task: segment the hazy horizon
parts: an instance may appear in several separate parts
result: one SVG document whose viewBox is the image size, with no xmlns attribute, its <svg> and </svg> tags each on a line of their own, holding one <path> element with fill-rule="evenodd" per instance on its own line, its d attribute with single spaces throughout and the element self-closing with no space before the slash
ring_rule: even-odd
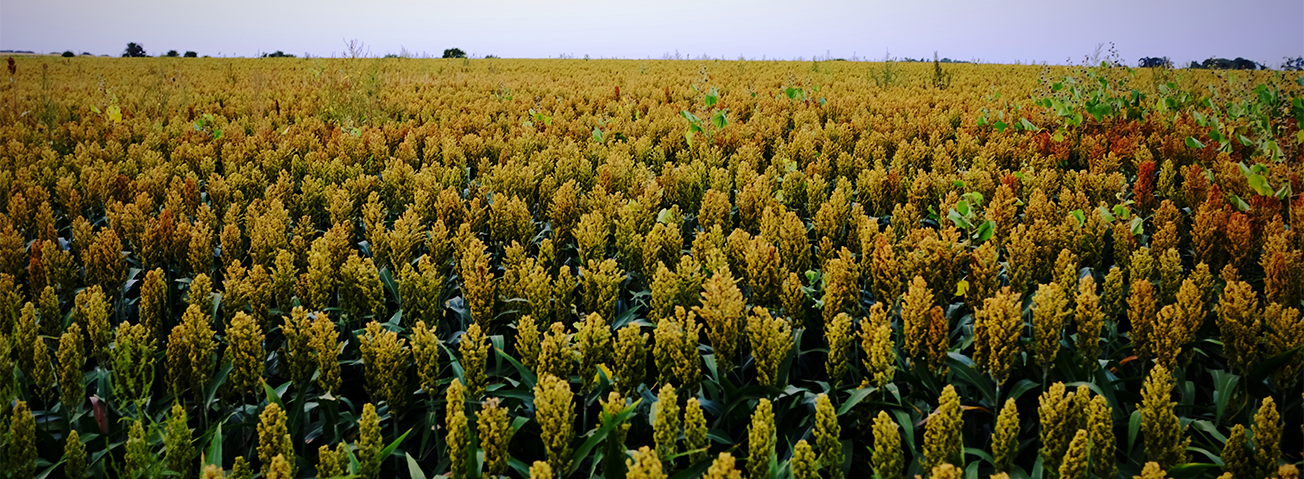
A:
<svg viewBox="0 0 1304 479">
<path fill-rule="evenodd" d="M 358 9 L 358 3 L 338 0 L 262 2 L 234 0 L 219 4 L 177 3 L 155 0 L 43 0 L 0 3 L 0 49 L 120 55 L 128 42 L 141 43 L 151 57 L 172 50 L 197 52 L 200 56 L 253 56 L 278 50 L 298 56 L 344 56 L 348 39 L 363 43 L 371 56 L 406 53 L 439 57 L 445 48 L 460 48 L 469 55 L 514 58 L 660 58 L 677 53 L 685 58 L 808 59 L 819 57 L 877 60 L 889 53 L 896 58 L 931 58 L 934 51 L 950 59 L 996 63 L 1079 63 L 1100 44 L 1113 43 L 1124 63 L 1134 66 L 1140 57 L 1167 56 L 1178 66 L 1212 57 L 1242 57 L 1276 68 L 1287 57 L 1304 56 L 1304 2 L 1255 0 L 1234 3 L 1203 0 L 1183 3 L 1107 0 L 1072 5 L 1020 0 L 978 2 L 954 0 L 903 2 L 809 2 L 799 5 L 766 2 L 677 0 L 655 3 L 586 0 L 545 3 L 504 0 L 447 3 L 410 0 L 380 0 Z"/>
</svg>

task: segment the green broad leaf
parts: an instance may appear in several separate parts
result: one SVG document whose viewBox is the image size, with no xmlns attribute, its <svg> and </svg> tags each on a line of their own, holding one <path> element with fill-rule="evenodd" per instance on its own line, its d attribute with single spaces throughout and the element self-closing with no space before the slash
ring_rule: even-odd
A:
<svg viewBox="0 0 1304 479">
<path fill-rule="evenodd" d="M 1141 426 L 1142 418 L 1141 410 L 1134 410 L 1129 420 L 1128 431 L 1128 451 L 1133 450 L 1136 444 L 1136 440 Z"/>
<path fill-rule="evenodd" d="M 999 132 L 1003 133 L 1003 131 L 1009 126 L 1006 124 L 1002 121 L 998 120 L 993 126 Z"/>
<path fill-rule="evenodd" d="M 1078 210 L 1074 210 L 1069 213 L 1077 222 L 1080 226 L 1085 224 L 1085 214 L 1083 210 L 1079 209 Z"/>
<path fill-rule="evenodd" d="M 1116 220 L 1115 216 L 1112 214 L 1111 209 L 1104 206 L 1099 206 L 1098 210 L 1102 216 L 1105 221 L 1111 223 Z"/>
<path fill-rule="evenodd" d="M 1189 423 L 1191 428 L 1199 430 L 1204 432 L 1220 443 L 1225 444 L 1227 441 L 1227 437 L 1212 423 L 1206 420 L 1194 420 Z M 1215 455 L 1210 457 L 1217 462 L 1222 461 Z"/>
<path fill-rule="evenodd" d="M 96 106 L 93 105 L 90 107 L 93 112 L 97 114 L 102 114 L 101 110 Z"/>
<path fill-rule="evenodd" d="M 122 115 L 120 107 L 117 105 L 110 105 L 107 109 L 107 115 L 110 121 L 116 123 L 120 123 L 122 120 Z"/>
<path fill-rule="evenodd" d="M 1247 384 L 1260 384 L 1271 374 L 1276 371 L 1283 365 L 1295 359 L 1300 353 L 1304 346 L 1299 346 L 1267 358 L 1259 362 L 1246 376 Z"/>
<path fill-rule="evenodd" d="M 543 123 L 547 126 L 551 126 L 552 122 L 552 117 L 548 116 L 544 116 L 543 119 Z"/>
<path fill-rule="evenodd" d="M 668 224 L 672 221 L 674 216 L 672 210 L 662 208 L 658 213 L 656 220 L 659 223 Z"/>
<path fill-rule="evenodd" d="M 392 455 L 393 453 L 404 439 L 413 431 L 409 429 L 393 441 L 382 450 L 379 456 L 382 461 Z"/>
<path fill-rule="evenodd" d="M 274 403 L 281 407 L 282 411 L 286 409 L 276 389 L 265 381 L 260 381 L 263 387 L 269 403 Z"/>
<path fill-rule="evenodd" d="M 1024 130 L 1038 132 L 1036 131 L 1040 131 L 1040 128 L 1034 125 L 1029 121 L 1025 118 L 1019 120 Z"/>
<path fill-rule="evenodd" d="M 393 278 L 392 274 L 387 267 L 384 267 L 379 270 L 378 274 L 384 287 L 386 293 L 398 303 L 402 306 L 402 299 L 399 293 L 399 288 L 397 283 Z"/>
<path fill-rule="evenodd" d="M 990 407 L 997 408 L 995 384 L 990 378 L 980 373 L 972 367 L 972 363 L 967 357 L 955 352 L 949 353 L 946 362 L 952 372 L 956 377 L 968 383 L 977 388 L 986 404 Z"/>
<path fill-rule="evenodd" d="M 693 132 L 691 128 L 690 129 L 685 131 L 684 134 L 685 139 L 687 144 L 691 147 L 693 144 Z"/>
<path fill-rule="evenodd" d="M 505 360 L 514 367 L 519 375 L 522 383 L 532 390 L 537 382 L 535 374 L 521 363 L 503 350 L 496 347 L 496 350 L 501 358 Z"/>
<path fill-rule="evenodd" d="M 972 228 L 972 225 L 967 218 L 966 218 L 954 209 L 950 209 L 947 218 L 953 222 L 955 226 L 967 230 Z"/>
<path fill-rule="evenodd" d="M 51 464 L 35 476 L 32 476 L 33 479 L 45 479 L 49 477 L 52 472 L 60 466 L 63 465 L 67 458 L 61 459 L 57 462 Z"/>
<path fill-rule="evenodd" d="M 592 138 L 595 142 L 599 143 L 603 143 L 603 134 L 601 130 L 595 127 L 592 133 Z"/>
<path fill-rule="evenodd" d="M 714 457 L 708 457 L 690 465 L 686 468 L 677 472 L 670 477 L 670 479 L 696 479 L 702 477 L 704 473 L 708 471 L 714 460 Z"/>
<path fill-rule="evenodd" d="M 970 206 L 967 200 L 962 200 L 957 202 L 955 210 L 960 214 L 967 217 L 970 213 Z"/>
<path fill-rule="evenodd" d="M 1040 388 L 1039 384 L 1027 379 L 1023 379 L 1014 385 L 1010 390 L 1005 400 L 1013 399 L 1017 401 L 1023 394 Z"/>
<path fill-rule="evenodd" d="M 1250 205 L 1243 200 L 1237 195 L 1232 195 L 1233 203 L 1235 204 L 1239 211 L 1243 212 L 1247 211 L 1251 209 Z"/>
<path fill-rule="evenodd" d="M 1121 204 L 1113 206 L 1113 214 L 1116 218 L 1123 219 L 1128 219 L 1130 215 L 1130 209 L 1125 206 Z"/>
<path fill-rule="evenodd" d="M 1188 136 L 1185 141 L 1186 147 L 1194 149 L 1203 149 L 1205 145 L 1201 142 L 1190 136 Z"/>
<path fill-rule="evenodd" d="M 791 87 L 787 87 L 784 91 L 785 95 L 790 99 L 795 99 L 798 90 L 795 90 L 797 89 Z"/>
<path fill-rule="evenodd" d="M 1273 188 L 1269 185 L 1267 180 L 1263 175 L 1257 174 L 1251 174 L 1246 176 L 1250 187 L 1258 194 L 1262 196 L 1270 196 L 1274 194 Z"/>
<path fill-rule="evenodd" d="M 975 233 L 974 238 L 976 241 L 983 242 L 987 241 L 993 236 L 996 225 L 993 220 L 987 220 L 980 225 Z"/>
<path fill-rule="evenodd" d="M 215 465 L 222 468 L 223 456 L 222 444 L 223 440 L 222 427 L 221 423 L 218 423 L 212 436 L 210 442 L 203 459 L 203 465 Z"/>
<path fill-rule="evenodd" d="M 906 411 L 899 409 L 890 410 L 899 427 L 901 427 L 901 432 L 913 455 L 916 451 L 915 440 L 915 427 L 911 420 L 909 415 Z"/>
<path fill-rule="evenodd" d="M 966 447 L 964 450 L 966 455 L 970 455 L 978 457 L 983 460 L 988 462 L 990 464 L 995 464 L 995 460 L 992 455 L 985 451 L 981 449 L 977 448 L 973 448 Z M 971 466 L 978 463 L 970 463 Z"/>
<path fill-rule="evenodd" d="M 427 479 L 427 477 L 415 459 L 410 454 L 406 453 L 404 454 L 408 468 L 409 474 L 412 479 Z"/>
<path fill-rule="evenodd" d="M 204 394 L 205 407 L 213 402 L 217 392 L 226 381 L 232 369 L 232 365 L 228 360 L 213 378 L 205 389 Z"/>
<path fill-rule="evenodd" d="M 1174 479 L 1187 479 L 1199 476 L 1207 472 L 1222 468 L 1219 465 L 1206 463 L 1188 463 L 1174 466 L 1168 469 L 1167 475 Z"/>
<path fill-rule="evenodd" d="M 838 407 L 837 415 L 841 416 L 851 411 L 853 407 L 863 400 L 876 390 L 876 388 L 870 387 L 852 390 L 849 398 Z"/>
<path fill-rule="evenodd" d="M 709 93 L 705 95 L 705 104 L 707 108 L 714 106 L 719 100 L 719 95 L 717 87 L 712 87 Z"/>
<path fill-rule="evenodd" d="M 620 425 L 628 421 L 642 401 L 642 398 L 636 400 L 614 417 L 607 417 L 599 428 L 595 429 L 585 441 L 573 452 L 570 470 L 566 472 L 566 476 L 575 474 L 579 469 L 584 459 L 588 457 L 593 449 Z"/>
<path fill-rule="evenodd" d="M 1133 236 L 1140 235 L 1143 233 L 1144 223 L 1144 219 L 1138 216 L 1132 219 L 1130 226 L 1130 230 Z"/>
<path fill-rule="evenodd" d="M 718 129 L 723 129 L 728 123 L 726 116 L 727 110 L 722 110 L 716 112 L 712 118 L 711 123 Z"/>
</svg>

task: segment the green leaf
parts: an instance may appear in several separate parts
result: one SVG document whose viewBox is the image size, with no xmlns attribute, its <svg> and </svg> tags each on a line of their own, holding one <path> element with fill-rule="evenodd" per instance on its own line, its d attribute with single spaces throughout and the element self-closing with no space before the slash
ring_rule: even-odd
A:
<svg viewBox="0 0 1304 479">
<path fill-rule="evenodd" d="M 857 404 L 877 389 L 872 387 L 868 387 L 866 388 L 859 388 L 851 391 L 851 396 L 842 404 L 838 407 L 837 415 L 841 416 L 850 411 Z"/>
<path fill-rule="evenodd" d="M 1130 418 L 1128 428 L 1128 451 L 1134 450 L 1136 439 L 1140 429 L 1142 420 L 1142 415 L 1140 410 L 1134 410 Z"/>
<path fill-rule="evenodd" d="M 696 479 L 702 477 L 705 472 L 709 469 L 715 459 L 709 456 L 690 465 L 686 468 L 677 472 L 670 477 L 670 479 Z"/>
<path fill-rule="evenodd" d="M 1247 211 L 1251 209 L 1250 205 L 1243 200 L 1237 195 L 1232 195 L 1232 199 L 1238 210 L 1242 212 Z"/>
<path fill-rule="evenodd" d="M 666 224 L 670 223 L 674 216 L 672 210 L 662 208 L 659 212 L 656 219 L 658 223 Z"/>
<path fill-rule="evenodd" d="M 226 381 L 232 369 L 232 365 L 228 360 L 213 378 L 205 389 L 204 394 L 204 406 L 212 404 L 217 392 Z"/>
<path fill-rule="evenodd" d="M 1139 216 L 1131 220 L 1130 229 L 1131 232 L 1134 236 L 1143 234 L 1144 223 L 1144 219 Z"/>
<path fill-rule="evenodd" d="M 722 110 L 715 113 L 712 119 L 712 124 L 718 129 L 722 129 L 726 126 L 728 122 L 726 116 L 726 110 Z"/>
<path fill-rule="evenodd" d="M 952 372 L 957 378 L 961 379 L 977 388 L 981 394 L 983 399 L 989 407 L 997 407 L 995 385 L 993 381 L 988 377 L 980 373 L 972 367 L 972 362 L 966 357 L 957 352 L 952 352 L 948 354 L 946 362 Z"/>
<path fill-rule="evenodd" d="M 600 129 L 595 127 L 592 133 L 592 137 L 595 142 L 599 143 L 603 143 L 603 134 Z"/>
<path fill-rule="evenodd" d="M 687 145 L 691 147 L 693 144 L 693 132 L 691 128 L 684 132 L 684 137 L 686 141 Z"/>
<path fill-rule="evenodd" d="M 215 426 L 215 430 L 210 440 L 209 446 L 206 451 L 203 459 L 203 465 L 214 465 L 221 467 L 223 463 L 223 456 L 222 443 L 223 441 L 222 426 L 220 422 Z"/>
<path fill-rule="evenodd" d="M 1113 214 L 1116 218 L 1124 219 L 1128 219 L 1130 215 L 1130 209 L 1125 206 L 1121 204 L 1119 205 L 1115 205 L 1112 210 Z"/>
<path fill-rule="evenodd" d="M 948 214 L 947 218 L 953 222 L 955 226 L 967 230 L 972 228 L 972 225 L 967 218 L 966 218 L 954 209 L 951 209 Z"/>
<path fill-rule="evenodd" d="M 1260 384 L 1266 379 L 1268 375 L 1276 371 L 1283 365 L 1295 359 L 1304 348 L 1304 346 L 1298 346 L 1291 349 L 1267 358 L 1259 362 L 1246 376 L 1247 384 Z"/>
<path fill-rule="evenodd" d="M 117 105 L 110 105 L 107 109 L 107 115 L 110 121 L 116 123 L 120 123 L 122 120 L 122 115 L 120 107 Z"/>
<path fill-rule="evenodd" d="M 999 132 L 1003 132 L 1009 126 L 1002 121 L 998 120 L 993 126 Z"/>
<path fill-rule="evenodd" d="M 32 477 L 32 479 L 45 479 L 57 468 L 63 464 L 66 460 L 66 458 L 62 458 L 58 462 L 51 464 L 40 473 Z"/>
<path fill-rule="evenodd" d="M 1267 180 L 1263 175 L 1255 174 L 1250 174 L 1246 176 L 1250 187 L 1258 194 L 1262 196 L 1272 196 L 1274 192 L 1273 188 L 1269 185 Z"/>
<path fill-rule="evenodd" d="M 980 225 L 975 233 L 974 238 L 976 241 L 983 242 L 987 241 L 993 236 L 996 225 L 994 220 L 987 220 Z"/>
<path fill-rule="evenodd" d="M 265 381 L 261 381 L 262 384 L 269 403 L 276 403 L 282 410 L 286 409 L 277 391 Z"/>
<path fill-rule="evenodd" d="M 382 461 L 388 458 L 396 450 L 399 445 L 413 430 L 409 429 L 384 448 L 380 453 L 379 457 Z"/>
<path fill-rule="evenodd" d="M 915 427 L 906 411 L 898 409 L 890 411 L 900 427 L 906 443 L 910 448 L 912 455 L 916 452 L 916 448 L 914 439 L 915 435 Z"/>
<path fill-rule="evenodd" d="M 689 121 L 694 124 L 698 124 L 702 121 L 700 119 L 688 111 L 684 109 L 681 113 L 681 117 L 682 116 Z"/>
<path fill-rule="evenodd" d="M 586 441 L 572 453 L 572 461 L 570 469 L 565 475 L 573 475 L 578 471 L 584 459 L 590 455 L 590 451 L 608 436 L 617 427 L 627 421 L 634 412 L 637 407 L 643 400 L 640 398 L 629 405 L 620 413 L 613 417 L 608 417 L 599 428 L 595 429 Z"/>
<path fill-rule="evenodd" d="M 1023 128 L 1024 129 L 1030 131 L 1040 131 L 1040 128 L 1037 127 L 1025 118 L 1021 118 L 1020 122 Z"/>
<path fill-rule="evenodd" d="M 528 388 L 533 389 L 537 381 L 535 374 L 516 359 L 506 353 L 503 349 L 495 348 L 501 358 L 509 362 L 517 371 L 523 384 Z M 437 394 L 434 392 L 426 391 L 429 394 Z"/>
<path fill-rule="evenodd" d="M 1205 145 L 1201 142 L 1190 136 L 1188 136 L 1185 141 L 1186 147 L 1194 149 L 1203 149 Z"/>
<path fill-rule="evenodd" d="M 415 459 L 410 454 L 404 453 L 406 460 L 410 477 L 413 479 L 427 479 L 427 477 Z"/>
<path fill-rule="evenodd" d="M 1027 379 L 1023 379 L 1014 385 L 1005 399 L 1015 399 L 1016 401 L 1024 394 L 1028 392 L 1039 388 L 1040 386 L 1036 383 Z"/>
<path fill-rule="evenodd" d="M 1174 479 L 1187 479 L 1195 477 L 1209 471 L 1219 469 L 1221 466 L 1215 464 L 1203 463 L 1188 463 L 1174 466 L 1168 469 L 1167 475 Z"/>
<path fill-rule="evenodd" d="M 1077 221 L 1080 226 L 1085 224 L 1085 215 L 1084 210 L 1078 209 L 1070 212 L 1071 216 Z"/>
</svg>

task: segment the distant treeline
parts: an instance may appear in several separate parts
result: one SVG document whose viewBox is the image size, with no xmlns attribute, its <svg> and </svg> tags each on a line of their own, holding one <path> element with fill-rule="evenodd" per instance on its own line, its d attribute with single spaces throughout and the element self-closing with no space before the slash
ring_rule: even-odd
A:
<svg viewBox="0 0 1304 479">
<path fill-rule="evenodd" d="M 1268 65 L 1240 57 L 1233 59 L 1211 57 L 1201 62 L 1191 61 L 1186 67 L 1190 69 L 1236 70 L 1267 70 L 1272 69 Z M 1173 62 L 1167 57 L 1143 57 L 1138 62 L 1138 66 L 1144 68 L 1174 68 Z M 1283 70 L 1296 71 L 1304 70 L 1304 57 L 1286 58 L 1279 68 Z"/>
</svg>

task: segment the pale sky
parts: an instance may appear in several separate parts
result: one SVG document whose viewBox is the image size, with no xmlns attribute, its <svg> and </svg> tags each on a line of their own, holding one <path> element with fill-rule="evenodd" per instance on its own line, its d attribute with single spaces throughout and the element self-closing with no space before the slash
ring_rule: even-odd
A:
<svg viewBox="0 0 1304 479">
<path fill-rule="evenodd" d="M 1286 56 L 1304 56 L 1304 0 L 1123 0 L 1065 1 L 1044 0 L 754 1 L 677 0 L 638 2 L 621 0 L 535 1 L 503 0 L 426 1 L 412 0 L 217 0 L 213 1 L 117 0 L 0 0 L 0 49 L 120 55 L 128 41 L 142 43 L 151 56 L 173 49 L 215 56 L 251 56 L 271 51 L 318 56 L 343 55 L 346 39 L 361 40 L 375 57 L 405 50 L 439 56 L 445 48 L 457 47 L 475 56 L 554 58 L 563 54 L 578 57 L 659 58 L 677 51 L 686 57 L 791 59 L 819 57 L 881 59 L 889 50 L 894 57 L 931 58 L 934 49 L 943 57 L 988 62 L 1079 62 L 1100 43 L 1113 42 L 1122 58 L 1133 66 L 1141 56 L 1167 56 L 1179 64 L 1211 57 L 1245 57 L 1277 68 Z"/>
</svg>

